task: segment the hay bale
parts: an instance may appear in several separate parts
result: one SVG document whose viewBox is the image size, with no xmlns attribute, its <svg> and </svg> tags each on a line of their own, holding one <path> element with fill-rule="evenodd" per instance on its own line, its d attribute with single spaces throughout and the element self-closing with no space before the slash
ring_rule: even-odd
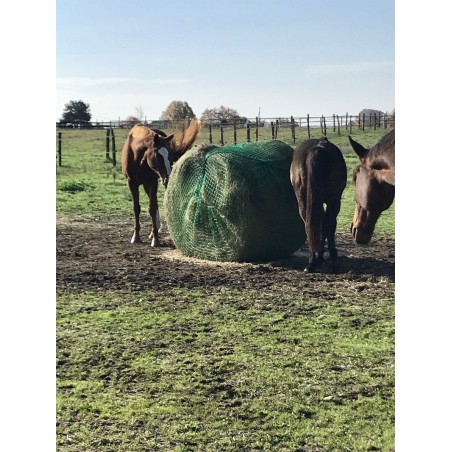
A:
<svg viewBox="0 0 452 452">
<path fill-rule="evenodd" d="M 289 173 L 293 150 L 290 146 L 276 140 L 221 147 L 211 147 L 189 150 L 175 165 L 164 198 L 167 225 L 176 247 L 186 256 L 218 261 L 246 261 L 265 260 L 288 256 L 300 248 L 306 238 L 304 225 L 298 213 L 298 205 L 290 181 Z"/>
</svg>

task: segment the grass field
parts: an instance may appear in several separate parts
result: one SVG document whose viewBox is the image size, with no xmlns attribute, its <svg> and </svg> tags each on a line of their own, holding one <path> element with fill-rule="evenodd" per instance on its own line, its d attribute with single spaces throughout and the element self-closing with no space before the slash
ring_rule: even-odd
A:
<svg viewBox="0 0 452 452">
<path fill-rule="evenodd" d="M 57 275 L 57 451 L 307 451 L 391 451 L 394 446 L 394 283 L 391 277 L 358 269 L 338 275 L 304 274 L 301 269 L 262 264 L 226 267 L 205 266 L 183 261 L 167 262 L 168 275 L 154 274 L 151 265 L 161 261 L 149 247 L 135 248 L 129 244 L 133 218 L 131 198 L 120 169 L 119 151 L 116 169 L 105 158 L 105 131 L 63 131 L 63 165 L 57 168 L 57 265 L 71 265 L 64 278 Z M 332 135 L 328 137 L 344 151 L 349 177 L 338 222 L 338 232 L 347 235 L 354 207 L 351 174 L 357 162 L 345 135 Z M 381 242 L 394 239 L 394 205 L 377 222 L 378 237 Z M 367 147 L 373 145 L 384 133 L 383 129 L 367 133 L 357 132 L 352 137 Z M 109 232 L 93 255 L 85 251 L 106 226 Z M 103 262 L 106 268 L 118 258 L 118 272 L 114 278 L 99 267 Z M 120 151 L 127 131 L 116 132 L 116 147 Z M 86 285 L 72 285 L 72 274 L 91 283 Z M 146 276 L 135 275 L 137 262 L 147 268 Z M 95 231 L 92 236 L 76 235 L 85 228 Z M 160 205 L 163 209 L 163 189 L 159 188 Z M 359 261 L 364 265 L 374 256 Z"/>
<path fill-rule="evenodd" d="M 62 145 L 62 166 L 57 168 L 57 211 L 68 214 L 85 215 L 102 218 L 132 218 L 131 197 L 128 191 L 125 179 L 121 173 L 120 158 L 120 153 L 127 134 L 127 130 L 118 129 L 116 132 L 117 166 L 115 167 L 106 159 L 105 130 L 72 130 L 63 132 Z M 343 195 L 341 212 L 338 218 L 338 231 L 348 232 L 354 209 L 354 189 L 352 179 L 353 169 L 357 166 L 358 160 L 349 143 L 347 135 L 343 132 L 341 136 L 333 133 L 327 137 L 342 150 L 346 161 L 348 172 L 348 183 Z M 372 130 L 363 132 L 354 128 L 353 138 L 366 147 L 372 146 L 387 131 L 383 129 Z M 378 223 L 379 230 L 386 233 L 394 233 L 394 217 L 395 203 L 391 208 L 384 212 Z M 293 144 L 290 129 L 281 129 L 278 138 L 289 144 Z M 208 143 L 208 132 L 205 128 L 195 144 Z M 159 192 L 159 205 L 163 207 L 163 191 L 161 186 Z M 307 133 L 298 131 L 299 139 L 307 139 Z M 271 133 L 265 128 L 266 135 L 261 134 L 262 138 L 271 139 Z M 230 143 L 233 138 L 231 129 L 226 135 Z M 314 129 L 312 136 L 320 136 L 320 130 Z M 142 205 L 146 206 L 146 199 L 142 190 Z M 245 133 L 242 128 L 239 138 L 246 139 Z M 216 135 L 217 141 L 213 140 L 214 144 L 218 144 L 219 137 Z"/>
<path fill-rule="evenodd" d="M 278 450 L 390 450 L 393 444 L 393 333 L 391 299 L 374 300 L 373 306 L 358 306 L 352 296 L 348 300 L 337 300 L 333 291 L 329 294 L 333 302 L 312 313 L 308 308 L 318 305 L 316 298 L 290 294 L 284 298 L 248 291 L 207 294 L 202 291 L 175 290 L 166 292 L 68 294 L 59 298 L 58 332 L 60 347 L 57 408 L 59 450 Z M 343 303 L 353 306 L 354 319 L 368 319 L 368 325 L 359 329 L 351 327 L 350 317 L 344 315 Z M 288 307 L 283 313 L 267 308 L 271 306 L 302 306 L 305 311 L 297 314 Z M 302 449 L 309 444 L 322 448 Z"/>
</svg>

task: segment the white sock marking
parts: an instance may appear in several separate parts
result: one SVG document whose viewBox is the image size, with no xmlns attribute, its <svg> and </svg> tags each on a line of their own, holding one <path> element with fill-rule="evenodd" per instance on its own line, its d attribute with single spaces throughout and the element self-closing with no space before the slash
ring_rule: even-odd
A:
<svg viewBox="0 0 452 452">
<path fill-rule="evenodd" d="M 167 172 L 168 177 L 171 173 L 171 166 L 169 160 L 169 155 L 168 150 L 164 147 L 163 147 L 158 150 L 158 153 L 163 157 Z"/>
<path fill-rule="evenodd" d="M 155 227 L 156 226 L 158 231 L 160 231 L 161 225 L 159 211 L 157 208 L 156 213 L 156 223 Z"/>
</svg>

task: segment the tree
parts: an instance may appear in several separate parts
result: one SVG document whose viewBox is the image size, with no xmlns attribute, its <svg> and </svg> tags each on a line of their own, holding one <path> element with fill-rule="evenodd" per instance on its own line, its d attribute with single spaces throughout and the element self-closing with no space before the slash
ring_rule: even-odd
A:
<svg viewBox="0 0 452 452">
<path fill-rule="evenodd" d="M 221 105 L 219 108 L 205 109 L 201 116 L 201 121 L 209 123 L 210 122 L 217 122 L 224 123 L 235 119 L 238 120 L 244 119 L 238 114 L 237 110 Z"/>
<path fill-rule="evenodd" d="M 359 112 L 359 117 L 360 123 L 362 123 L 364 118 L 365 124 L 366 125 L 374 124 L 375 118 L 381 117 L 384 117 L 385 113 L 379 110 L 373 109 L 364 109 Z"/>
<path fill-rule="evenodd" d="M 191 107 L 189 106 L 187 102 L 183 101 L 176 100 L 171 102 L 161 116 L 160 119 L 167 120 L 175 121 L 184 120 L 191 120 L 197 118 L 193 111 Z"/>
<path fill-rule="evenodd" d="M 129 115 L 125 120 L 125 122 L 135 123 L 139 123 L 141 122 L 139 118 L 135 116 L 131 115 Z"/>
<path fill-rule="evenodd" d="M 142 106 L 140 105 L 135 108 L 135 112 L 136 112 L 135 116 L 140 122 L 142 121 L 144 116 L 144 112 Z"/>
<path fill-rule="evenodd" d="M 80 100 L 77 101 L 70 101 L 65 105 L 62 117 L 60 121 L 67 123 L 86 123 L 91 120 L 90 105 Z"/>
</svg>

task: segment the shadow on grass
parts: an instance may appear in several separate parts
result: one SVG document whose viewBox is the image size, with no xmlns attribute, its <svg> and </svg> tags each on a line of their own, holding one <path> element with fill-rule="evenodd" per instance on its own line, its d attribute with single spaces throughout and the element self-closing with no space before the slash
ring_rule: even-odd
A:
<svg viewBox="0 0 452 452">
<path fill-rule="evenodd" d="M 319 266 L 315 273 L 323 273 L 328 274 L 332 273 L 340 275 L 342 274 L 357 275 L 371 275 L 375 277 L 387 277 L 391 282 L 395 281 L 395 258 L 375 258 L 363 255 L 361 256 L 347 256 L 339 254 L 337 262 L 337 270 L 334 272 L 331 271 L 328 253 L 326 251 L 323 265 Z M 294 269 L 304 270 L 308 263 L 309 251 L 304 249 L 296 252 L 288 258 L 273 261 L 272 266 L 277 268 Z"/>
</svg>

